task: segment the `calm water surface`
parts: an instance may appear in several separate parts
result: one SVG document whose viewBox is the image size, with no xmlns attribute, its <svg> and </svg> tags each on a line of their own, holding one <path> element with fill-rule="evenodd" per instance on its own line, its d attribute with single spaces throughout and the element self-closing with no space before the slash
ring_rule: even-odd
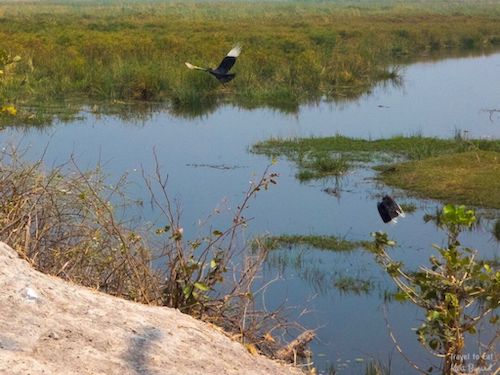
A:
<svg viewBox="0 0 500 375">
<path fill-rule="evenodd" d="M 175 117 L 164 111 L 154 113 L 145 121 L 126 121 L 110 116 L 98 116 L 84 112 L 82 120 L 58 124 L 43 130 L 25 130 L 5 129 L 0 134 L 2 145 L 11 142 L 28 148 L 27 157 L 37 159 L 48 145 L 45 158 L 48 165 L 65 162 L 72 154 L 82 168 L 95 166 L 100 160 L 111 175 L 111 181 L 127 171 L 136 183 L 129 188 L 136 198 L 148 199 L 139 175 L 141 168 L 152 172 L 155 149 L 163 171 L 169 175 L 170 195 L 180 202 L 186 235 L 191 238 L 204 231 L 198 224 L 198 219 L 206 217 L 218 206 L 235 208 L 251 180 L 262 173 L 270 161 L 265 157 L 249 153 L 247 148 L 256 142 L 271 137 L 325 136 L 339 134 L 373 139 L 398 135 L 422 134 L 426 136 L 451 137 L 458 131 L 467 131 L 471 138 L 500 138 L 500 119 L 481 110 L 500 107 L 500 54 L 486 56 L 452 59 L 429 63 L 418 63 L 404 68 L 402 86 L 379 86 L 358 100 L 339 104 L 325 103 L 301 107 L 297 114 L 287 115 L 268 109 L 244 110 L 227 105 L 204 117 L 189 120 Z M 385 315 L 403 350 L 415 361 L 427 369 L 431 361 L 418 345 L 412 328 L 418 326 L 421 316 L 412 306 L 389 303 L 385 314 L 383 295 L 390 284 L 374 263 L 372 256 L 360 250 L 341 254 L 304 248 L 274 252 L 264 270 L 262 282 L 281 276 L 265 292 L 266 303 L 269 308 L 283 304 L 293 307 L 289 315 L 309 328 L 317 329 L 318 339 L 313 345 L 315 363 L 325 374 L 327 368 L 335 368 L 339 374 L 362 374 L 367 361 L 372 358 L 391 363 L 394 374 L 411 374 L 412 370 L 396 351 L 389 337 Z M 323 188 L 335 186 L 335 181 L 325 180 L 302 184 L 295 179 L 296 167 L 282 158 L 272 169 L 280 174 L 278 185 L 253 200 L 247 216 L 255 217 L 248 230 L 248 237 L 258 234 L 312 234 L 335 235 L 354 240 L 369 239 L 371 231 L 384 230 L 401 245 L 396 256 L 415 266 L 426 261 L 431 243 L 442 244 L 446 237 L 431 223 L 425 224 L 422 218 L 425 213 L 433 213 L 439 202 L 404 197 L 403 193 L 374 183 L 372 171 L 361 169 L 354 171 L 340 181 L 340 198 L 323 193 Z M 376 203 L 382 193 L 393 193 L 407 203 L 415 203 L 418 209 L 395 225 L 384 225 L 378 216 Z M 484 227 L 463 237 L 463 242 L 480 249 L 483 257 L 498 256 L 499 246 L 490 233 L 492 221 L 485 221 Z M 342 293 L 334 287 L 334 281 L 343 276 L 359 277 L 370 281 L 371 291 L 367 294 Z M 229 214 L 215 220 L 215 225 L 226 225 Z M 154 220 L 156 213 L 145 208 L 143 214 L 150 220 Z"/>
</svg>

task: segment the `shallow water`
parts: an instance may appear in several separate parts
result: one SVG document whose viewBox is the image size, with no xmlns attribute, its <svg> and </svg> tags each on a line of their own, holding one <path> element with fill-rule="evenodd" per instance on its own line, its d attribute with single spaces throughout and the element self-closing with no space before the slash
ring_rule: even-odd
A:
<svg viewBox="0 0 500 375">
<path fill-rule="evenodd" d="M 356 101 L 339 103 L 321 103 L 301 107 L 298 113 L 289 115 L 268 109 L 244 110 L 230 106 L 219 107 L 213 114 L 189 120 L 172 116 L 166 110 L 153 113 L 144 121 L 125 121 L 113 116 L 96 116 L 89 112 L 82 113 L 84 118 L 70 123 L 61 123 L 42 130 L 34 128 L 26 130 L 6 129 L 0 133 L 1 144 L 11 142 L 28 148 L 27 157 L 36 159 L 45 151 L 44 159 L 48 165 L 64 163 L 72 154 L 82 168 L 93 167 L 100 160 L 112 180 L 127 171 L 135 183 L 129 189 L 132 196 L 148 200 L 140 175 L 141 168 L 152 172 L 155 150 L 164 173 L 169 175 L 169 193 L 180 202 L 186 237 L 193 237 L 205 230 L 196 223 L 219 207 L 235 208 L 252 179 L 261 174 L 270 162 L 266 157 L 249 153 L 248 148 L 256 142 L 272 137 L 324 136 L 338 134 L 357 137 L 374 138 L 418 134 L 426 136 L 451 137 L 458 131 L 466 131 L 469 137 L 500 138 L 500 117 L 494 115 L 492 120 L 484 109 L 498 109 L 500 105 L 500 54 L 486 56 L 448 59 L 430 63 L 419 63 L 404 67 L 402 86 L 380 85 Z M 393 348 L 384 317 L 383 296 L 389 284 L 373 261 L 372 256 L 360 250 L 342 254 L 299 248 L 275 252 L 265 269 L 263 282 L 282 274 L 266 291 L 266 303 L 269 308 L 282 304 L 298 308 L 289 314 L 308 328 L 317 329 L 318 339 L 313 345 L 315 364 L 323 371 L 331 365 L 341 374 L 362 374 L 367 360 L 374 358 L 386 363 L 391 358 L 393 373 L 412 373 L 411 368 Z M 370 231 L 385 230 L 402 246 L 395 254 L 414 266 L 426 261 L 431 243 L 442 244 L 446 237 L 431 223 L 425 224 L 422 218 L 425 213 L 433 213 L 439 202 L 404 197 L 403 193 L 374 183 L 372 170 L 356 169 L 340 181 L 340 198 L 323 193 L 323 188 L 335 186 L 335 180 L 325 180 L 302 184 L 295 178 L 296 166 L 281 158 L 271 169 L 280 174 L 278 184 L 251 201 L 248 216 L 254 217 L 247 231 L 249 238 L 256 234 L 316 234 L 335 235 L 354 240 L 369 239 Z M 425 369 L 429 365 L 428 357 L 418 345 L 412 327 L 417 327 L 419 314 L 411 306 L 389 303 L 387 319 L 405 352 Z M 403 201 L 415 203 L 418 209 L 395 225 L 384 225 L 378 215 L 375 203 L 383 193 L 393 193 Z M 500 248 L 489 231 L 492 221 L 486 221 L 484 228 L 464 235 L 463 242 L 480 249 L 483 257 L 497 256 Z M 367 294 L 345 294 L 332 287 L 333 280 L 340 275 L 370 279 L 375 287 Z M 142 213 L 151 221 L 157 216 L 145 206 Z M 213 221 L 215 226 L 227 224 L 228 214 Z M 300 256 L 300 267 L 292 266 Z M 300 315 L 304 308 L 309 312 Z"/>
</svg>

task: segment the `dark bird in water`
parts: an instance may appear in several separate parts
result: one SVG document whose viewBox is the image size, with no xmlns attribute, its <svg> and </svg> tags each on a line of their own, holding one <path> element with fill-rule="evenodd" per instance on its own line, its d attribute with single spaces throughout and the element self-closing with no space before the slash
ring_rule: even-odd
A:
<svg viewBox="0 0 500 375">
<path fill-rule="evenodd" d="M 380 215 L 384 223 L 387 223 L 391 221 L 396 222 L 396 219 L 398 216 L 405 217 L 404 211 L 402 209 L 395 201 L 391 196 L 385 195 L 380 202 L 377 203 L 377 207 Z"/>
<path fill-rule="evenodd" d="M 209 73 L 218 79 L 222 83 L 226 83 L 230 81 L 235 77 L 235 73 L 229 73 L 230 69 L 232 68 L 236 61 L 236 59 L 239 55 L 241 51 L 240 45 L 235 45 L 223 59 L 217 68 L 209 68 L 199 67 L 191 64 L 187 62 L 184 63 L 189 69 L 193 69 L 205 71 Z"/>
</svg>

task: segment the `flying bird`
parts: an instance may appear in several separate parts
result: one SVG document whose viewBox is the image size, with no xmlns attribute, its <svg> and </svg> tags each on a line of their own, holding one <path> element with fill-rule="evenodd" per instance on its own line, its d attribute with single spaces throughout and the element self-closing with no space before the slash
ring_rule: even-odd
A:
<svg viewBox="0 0 500 375">
<path fill-rule="evenodd" d="M 193 69 L 205 71 L 209 73 L 219 80 L 222 83 L 226 83 L 230 81 L 235 77 L 235 73 L 229 73 L 230 69 L 232 68 L 236 61 L 236 59 L 239 55 L 241 51 L 241 47 L 238 43 L 237 45 L 235 45 L 223 59 L 217 68 L 209 68 L 199 67 L 189 63 L 185 61 L 185 65 L 190 69 Z"/>
<path fill-rule="evenodd" d="M 405 214 L 401 207 L 395 201 L 391 196 L 385 195 L 382 199 L 382 201 L 377 203 L 378 211 L 384 223 L 387 223 L 391 221 L 396 222 L 396 219 L 398 216 L 405 217 Z"/>
</svg>

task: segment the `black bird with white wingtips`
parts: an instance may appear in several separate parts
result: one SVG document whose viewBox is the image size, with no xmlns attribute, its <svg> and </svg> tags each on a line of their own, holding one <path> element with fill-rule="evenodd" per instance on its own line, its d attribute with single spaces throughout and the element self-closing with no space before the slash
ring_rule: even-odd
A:
<svg viewBox="0 0 500 375">
<path fill-rule="evenodd" d="M 234 73 L 229 73 L 230 69 L 232 68 L 236 61 L 236 59 L 239 55 L 241 51 L 241 47 L 238 43 L 237 45 L 235 45 L 223 59 L 217 68 L 207 68 L 196 66 L 185 61 L 185 64 L 189 69 L 193 69 L 205 71 L 209 73 L 219 80 L 222 83 L 226 83 L 234 79 L 235 75 Z"/>
<path fill-rule="evenodd" d="M 392 222 L 396 222 L 396 218 L 399 216 L 404 218 L 405 216 L 403 209 L 395 201 L 391 196 L 385 195 L 380 202 L 377 203 L 377 207 L 380 215 L 384 223 Z"/>
</svg>

